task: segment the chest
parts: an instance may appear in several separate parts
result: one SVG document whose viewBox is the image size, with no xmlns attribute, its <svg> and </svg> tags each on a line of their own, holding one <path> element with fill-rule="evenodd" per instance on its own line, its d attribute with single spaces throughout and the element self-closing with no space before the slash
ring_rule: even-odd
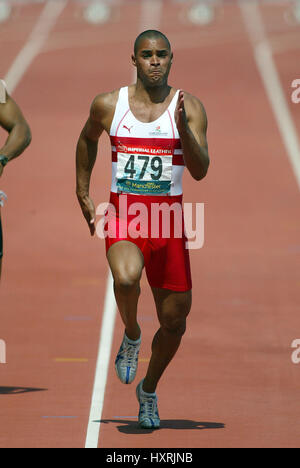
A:
<svg viewBox="0 0 300 468">
<path fill-rule="evenodd" d="M 169 108 L 170 102 L 166 102 L 162 103 L 148 105 L 144 103 L 133 100 L 129 100 L 130 108 L 132 113 L 136 119 L 143 123 L 150 123 L 155 121 L 159 119 L 167 110 Z"/>
</svg>

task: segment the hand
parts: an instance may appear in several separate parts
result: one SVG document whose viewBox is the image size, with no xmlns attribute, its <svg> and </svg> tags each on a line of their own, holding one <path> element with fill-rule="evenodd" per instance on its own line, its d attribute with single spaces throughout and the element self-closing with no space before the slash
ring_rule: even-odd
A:
<svg viewBox="0 0 300 468">
<path fill-rule="evenodd" d="M 180 91 L 177 104 L 175 111 L 175 120 L 179 134 L 180 134 L 187 129 L 188 125 L 188 123 L 185 109 L 184 96 L 184 92 Z"/>
<path fill-rule="evenodd" d="M 88 195 L 84 196 L 79 196 L 78 194 L 78 200 L 80 204 L 83 214 L 88 224 L 90 230 L 91 236 L 94 236 L 96 230 L 95 223 L 95 209 L 94 204 L 92 200 Z"/>
</svg>

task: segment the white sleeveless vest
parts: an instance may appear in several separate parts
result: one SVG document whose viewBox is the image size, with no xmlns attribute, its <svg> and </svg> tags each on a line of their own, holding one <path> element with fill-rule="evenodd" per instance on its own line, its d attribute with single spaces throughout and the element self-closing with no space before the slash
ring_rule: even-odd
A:
<svg viewBox="0 0 300 468">
<path fill-rule="evenodd" d="M 174 114 L 178 99 L 179 91 L 177 91 L 170 105 L 163 115 L 153 122 L 145 123 L 136 119 L 130 109 L 128 91 L 128 86 L 120 89 L 119 96 L 110 132 L 110 136 L 112 148 L 112 178 L 111 191 L 115 193 L 127 193 L 139 195 L 148 195 L 175 196 L 182 194 L 182 178 L 185 165 L 182 152 L 181 142 L 175 121 Z"/>
<path fill-rule="evenodd" d="M 0 104 L 6 102 L 6 95 L 7 89 L 6 84 L 1 78 L 0 81 Z"/>
</svg>

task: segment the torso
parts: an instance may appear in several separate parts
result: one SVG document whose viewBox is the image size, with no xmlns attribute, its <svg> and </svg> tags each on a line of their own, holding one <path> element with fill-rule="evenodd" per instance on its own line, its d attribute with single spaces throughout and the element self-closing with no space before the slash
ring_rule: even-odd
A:
<svg viewBox="0 0 300 468">
<path fill-rule="evenodd" d="M 174 117 L 179 92 L 172 88 L 164 102 L 149 107 L 142 104 L 132 98 L 134 90 L 133 86 L 120 89 L 116 99 L 115 109 L 109 131 L 112 147 L 112 178 L 111 191 L 117 193 L 128 193 L 142 195 L 156 195 L 169 196 L 182 194 L 182 179 L 184 164 L 182 148 Z"/>
</svg>

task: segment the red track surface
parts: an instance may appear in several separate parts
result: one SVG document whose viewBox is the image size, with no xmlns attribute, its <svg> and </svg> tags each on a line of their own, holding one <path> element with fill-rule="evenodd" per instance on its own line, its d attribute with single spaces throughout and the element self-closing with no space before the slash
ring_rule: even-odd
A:
<svg viewBox="0 0 300 468">
<path fill-rule="evenodd" d="M 170 1 L 165 1 L 160 28 L 169 36 L 174 48 L 175 60 L 171 81 L 174 86 L 181 87 L 202 99 L 206 107 L 210 123 L 209 139 L 212 162 L 208 177 L 200 183 L 193 182 L 187 172 L 184 181 L 185 202 L 205 202 L 205 248 L 191 252 L 194 287 L 194 303 L 183 345 L 158 388 L 163 429 L 157 432 L 139 431 L 135 418 L 138 411 L 134 386 L 124 388 L 115 377 L 113 362 L 124 330 L 119 317 L 116 325 L 98 447 L 299 447 L 300 414 L 298 395 L 300 365 L 291 363 L 291 342 L 300 336 L 299 303 L 300 299 L 299 256 L 300 249 L 299 190 L 253 57 L 253 52 L 238 7 L 232 3 L 220 10 L 215 23 L 204 28 L 190 24 L 185 17 L 190 3 L 183 5 Z M 92 26 L 82 21 L 80 3 L 69 3 L 51 34 L 45 48 L 26 73 L 14 94 L 32 126 L 33 142 L 26 154 L 10 166 L 1 180 L 1 188 L 10 196 L 3 215 L 5 237 L 5 258 L 1 291 L 1 320 L 0 337 L 7 343 L 7 365 L 0 365 L 0 406 L 1 422 L 0 447 L 84 447 L 92 393 L 108 267 L 106 261 L 103 241 L 90 239 L 75 198 L 74 154 L 76 142 L 94 96 L 132 82 L 130 56 L 134 39 L 139 32 L 140 2 L 132 1 L 115 4 L 113 19 L 104 26 Z M 300 27 L 284 22 L 282 6 L 263 7 L 264 20 L 275 54 L 275 60 L 298 131 L 300 107 L 290 102 L 291 83 L 296 76 L 299 51 Z M 28 36 L 43 6 L 20 6 L 12 18 L 0 28 L 0 76 L 4 76 Z M 143 275 L 140 319 L 144 337 L 138 380 L 145 374 L 152 337 L 158 326 L 151 291 Z M 108 201 L 110 182 L 110 158 L 108 138 L 103 137 L 92 183 L 92 194 L 96 204 Z M 58 362 L 62 358 L 78 359 L 82 362 Z M 275 43 L 282 45 L 284 37 L 285 49 L 276 52 Z"/>
</svg>

